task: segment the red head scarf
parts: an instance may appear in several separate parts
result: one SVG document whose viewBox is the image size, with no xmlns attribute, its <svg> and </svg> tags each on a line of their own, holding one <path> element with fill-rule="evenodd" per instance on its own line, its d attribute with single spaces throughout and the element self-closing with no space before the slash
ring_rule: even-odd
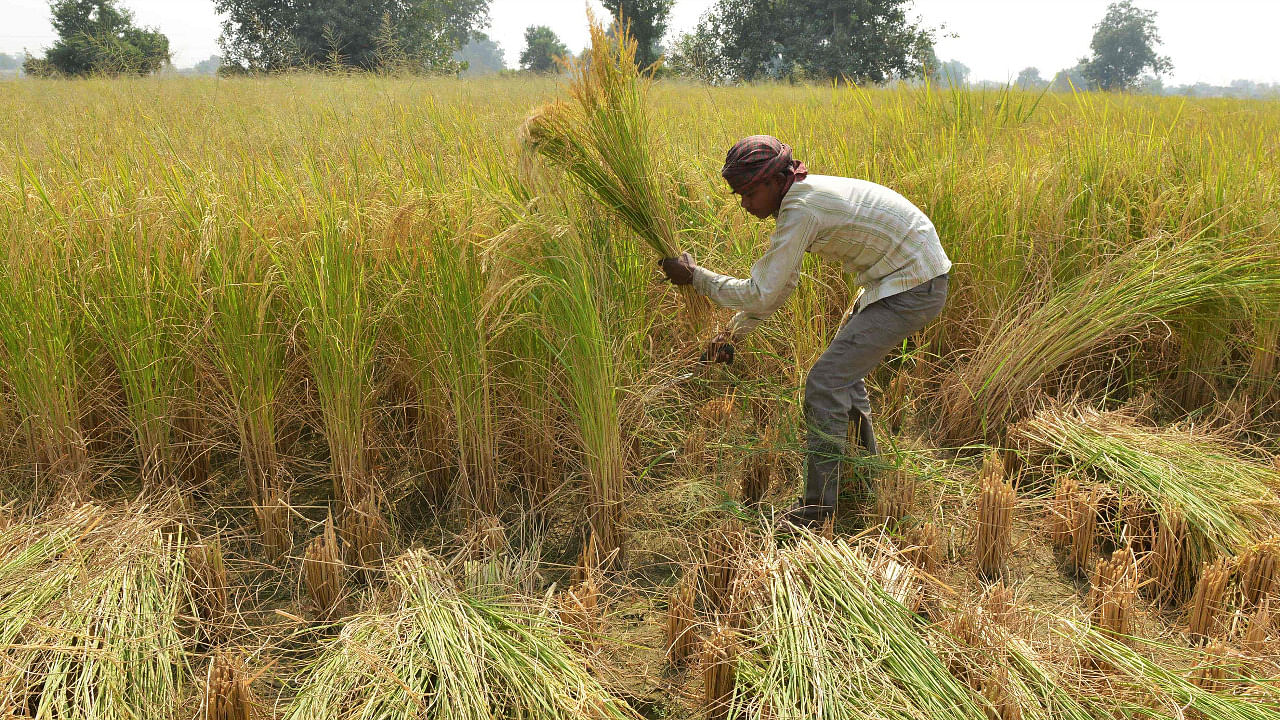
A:
<svg viewBox="0 0 1280 720">
<path fill-rule="evenodd" d="M 791 148 L 774 137 L 766 135 L 755 135 L 739 141 L 728 152 L 722 174 L 735 193 L 741 194 L 749 191 L 761 182 L 781 173 L 787 176 L 784 193 L 797 181 L 805 178 L 808 172 L 804 163 L 793 159 Z"/>
</svg>

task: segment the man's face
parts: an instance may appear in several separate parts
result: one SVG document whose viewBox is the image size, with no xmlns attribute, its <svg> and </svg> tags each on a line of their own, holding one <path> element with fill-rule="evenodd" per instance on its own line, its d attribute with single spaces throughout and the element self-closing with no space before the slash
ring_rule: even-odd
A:
<svg viewBox="0 0 1280 720">
<path fill-rule="evenodd" d="M 782 179 L 776 176 L 758 184 L 740 195 L 740 204 L 742 208 L 757 218 L 764 219 L 776 215 L 780 208 L 782 197 Z"/>
</svg>

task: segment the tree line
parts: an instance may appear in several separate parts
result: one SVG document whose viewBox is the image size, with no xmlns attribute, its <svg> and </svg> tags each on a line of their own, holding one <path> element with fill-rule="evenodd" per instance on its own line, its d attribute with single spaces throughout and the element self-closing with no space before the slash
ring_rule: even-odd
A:
<svg viewBox="0 0 1280 720">
<path fill-rule="evenodd" d="M 638 44 L 637 63 L 658 73 L 718 84 L 766 81 L 883 83 L 897 80 L 969 85 L 969 68 L 957 60 L 941 62 L 933 49 L 938 29 L 909 14 L 910 0 L 717 0 L 693 30 L 679 34 L 663 45 L 674 0 L 601 0 L 616 23 L 624 23 Z M 221 53 L 182 72 L 236 74 L 304 69 L 386 71 L 472 75 L 506 70 L 502 48 L 481 30 L 489 24 L 489 0 L 308 0 L 214 0 L 215 9 L 224 16 L 220 39 Z M 1280 87 L 1239 80 L 1224 88 L 1207 85 L 1165 87 L 1160 78 L 1172 68 L 1171 59 L 1158 53 L 1157 12 L 1134 7 L 1132 0 L 1113 2 L 1094 29 L 1090 55 L 1046 80 L 1034 66 L 1024 69 L 1011 84 L 1026 90 L 1095 90 L 1248 97 L 1275 97 Z M 0 74 L 21 67 L 29 75 L 149 74 L 171 65 L 169 41 L 158 29 L 137 27 L 132 13 L 117 0 L 50 0 L 52 23 L 59 38 L 43 57 L 0 55 Z M 573 53 L 549 26 L 529 26 L 518 62 L 522 71 L 555 73 Z"/>
</svg>

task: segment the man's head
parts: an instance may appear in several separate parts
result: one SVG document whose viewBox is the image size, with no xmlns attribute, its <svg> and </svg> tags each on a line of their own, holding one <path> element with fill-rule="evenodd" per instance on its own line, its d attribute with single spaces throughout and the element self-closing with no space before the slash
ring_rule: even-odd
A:
<svg viewBox="0 0 1280 720">
<path fill-rule="evenodd" d="M 791 148 L 772 136 L 759 135 L 746 138 L 735 144 L 728 152 L 722 174 L 734 192 L 740 196 L 740 205 L 753 215 L 761 219 L 776 215 L 787 192 L 795 182 L 806 178 L 807 170 L 802 162 L 793 160 Z"/>
</svg>

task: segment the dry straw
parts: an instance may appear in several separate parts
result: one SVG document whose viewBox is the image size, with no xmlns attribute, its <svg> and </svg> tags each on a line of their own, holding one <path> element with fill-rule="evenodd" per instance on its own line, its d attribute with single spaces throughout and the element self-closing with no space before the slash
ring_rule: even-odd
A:
<svg viewBox="0 0 1280 720">
<path fill-rule="evenodd" d="M 332 515 L 325 522 L 322 533 L 308 542 L 302 564 L 302 578 L 315 612 L 322 619 L 334 619 L 342 613 L 346 595 L 346 572 L 334 527 Z"/>
<path fill-rule="evenodd" d="M 1188 631 L 1193 637 L 1200 638 L 1214 637 L 1218 632 L 1222 617 L 1226 610 L 1226 590 L 1232 574 L 1230 558 L 1222 557 L 1203 567 L 1193 596 Z"/>
<path fill-rule="evenodd" d="M 1137 564 L 1132 548 L 1127 547 L 1113 553 L 1110 559 L 1099 559 L 1093 576 L 1090 594 L 1090 603 L 1093 608 L 1092 620 L 1096 628 L 1117 638 L 1124 638 L 1132 634 L 1134 623 L 1134 609 L 1137 592 Z"/>
<path fill-rule="evenodd" d="M 677 667 L 685 665 L 698 651 L 697 620 L 695 609 L 696 587 L 695 575 L 687 571 L 670 594 L 665 626 L 665 637 L 667 658 L 670 664 Z"/>
<path fill-rule="evenodd" d="M 1016 494 L 1012 486 L 1006 479 L 1004 462 L 996 451 L 991 451 L 984 460 L 979 480 L 974 557 L 975 566 L 979 574 L 988 577 L 995 577 L 1004 571 L 1010 555 L 1013 525 L 1013 514 L 1016 503 Z"/>
<path fill-rule="evenodd" d="M 1241 589 L 1245 603 L 1249 606 L 1257 606 L 1280 592 L 1280 537 L 1272 537 L 1249 548 L 1238 560 L 1238 568 Z"/>
<path fill-rule="evenodd" d="M 877 474 L 874 503 L 874 521 L 881 523 L 893 523 L 903 520 L 909 513 L 915 501 L 917 489 L 917 479 L 914 473 L 905 468 L 894 468 Z"/>
<path fill-rule="evenodd" d="M 933 572 L 941 565 L 946 555 L 941 533 L 935 523 L 931 521 L 908 530 L 905 540 L 905 546 L 902 552 L 903 556 L 915 566 L 926 572 Z"/>
<path fill-rule="evenodd" d="M 256 702 L 251 690 L 249 680 L 245 675 L 242 665 L 234 660 L 231 655 L 223 651 L 214 652 L 207 672 L 202 709 L 202 720 L 253 720 L 258 716 Z"/>
</svg>

